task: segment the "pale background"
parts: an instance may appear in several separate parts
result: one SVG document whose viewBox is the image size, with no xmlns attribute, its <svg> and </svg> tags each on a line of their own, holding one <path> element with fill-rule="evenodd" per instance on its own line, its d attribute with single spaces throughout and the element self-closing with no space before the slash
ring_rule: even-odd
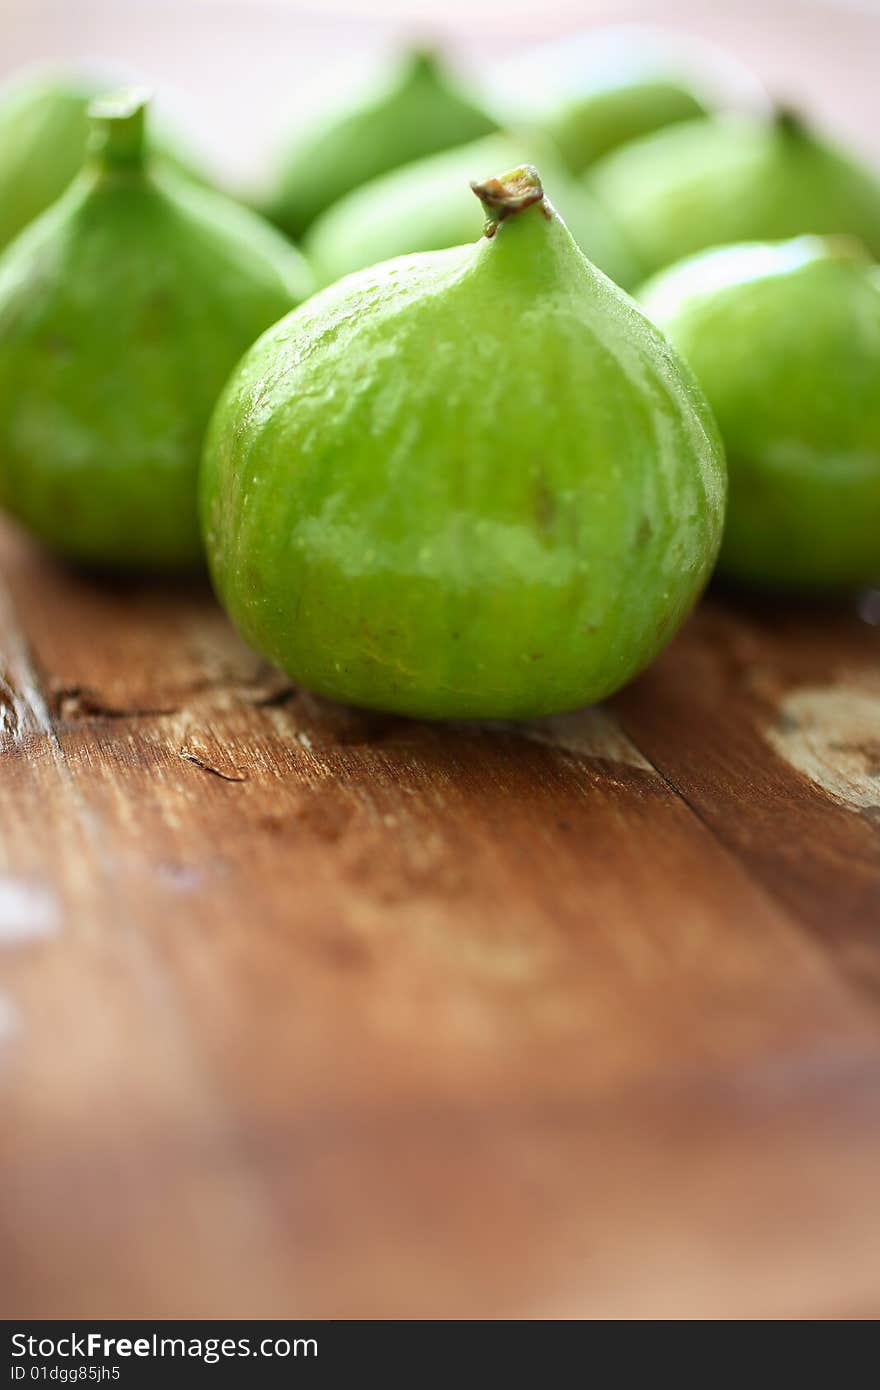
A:
<svg viewBox="0 0 880 1390">
<path fill-rule="evenodd" d="M 802 107 L 833 132 L 880 159 L 877 113 L 880 106 L 880 3 L 876 0 L 702 0 L 548 0 L 423 0 L 334 0 L 306 5 L 293 0 L 0 0 L 0 78 L 28 63 L 85 59 L 153 85 L 215 167 L 239 183 L 258 182 L 281 137 L 303 109 L 334 101 L 393 49 L 410 41 L 438 41 L 475 75 L 529 42 L 604 23 L 647 22 L 713 40 L 752 68 L 773 94 Z"/>
</svg>

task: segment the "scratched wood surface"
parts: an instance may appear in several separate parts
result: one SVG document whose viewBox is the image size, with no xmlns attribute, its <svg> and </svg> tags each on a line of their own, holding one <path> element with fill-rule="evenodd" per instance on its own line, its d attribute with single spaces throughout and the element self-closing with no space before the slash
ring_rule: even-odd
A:
<svg viewBox="0 0 880 1390">
<path fill-rule="evenodd" d="M 715 592 L 651 671 L 606 707 L 526 726 L 452 728 L 357 713 L 309 698 L 240 646 L 206 589 L 102 584 L 66 571 L 7 527 L 0 534 L 0 1240 L 5 1316 L 880 1316 L 880 613 L 875 599 L 856 607 L 778 606 Z"/>
</svg>

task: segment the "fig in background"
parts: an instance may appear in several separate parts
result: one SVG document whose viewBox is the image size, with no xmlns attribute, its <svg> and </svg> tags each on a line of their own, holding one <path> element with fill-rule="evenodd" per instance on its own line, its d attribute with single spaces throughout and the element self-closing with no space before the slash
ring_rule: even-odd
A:
<svg viewBox="0 0 880 1390">
<path fill-rule="evenodd" d="M 765 110 L 767 100 L 758 81 L 741 65 L 713 45 L 684 34 L 633 24 L 585 31 L 526 50 L 498 65 L 489 77 L 490 105 L 502 124 L 518 130 L 529 126 L 552 138 L 571 171 L 579 174 L 612 150 L 658 129 L 728 107 Z"/>
<path fill-rule="evenodd" d="M 323 282 L 329 283 L 347 273 L 408 252 L 438 250 L 475 240 L 481 231 L 483 216 L 468 183 L 485 168 L 512 167 L 526 154 L 540 162 L 544 187 L 581 249 L 600 269 L 625 288 L 631 288 L 640 277 L 634 261 L 610 218 L 576 179 L 569 174 L 553 151 L 534 136 L 522 140 L 500 133 L 397 169 L 359 188 L 333 206 L 314 223 L 304 247 Z"/>
<path fill-rule="evenodd" d="M 748 115 L 727 115 L 677 125 L 627 145 L 596 165 L 586 183 L 617 225 L 647 275 L 708 247 L 745 241 L 785 239 L 803 234 L 849 234 L 861 240 L 875 256 L 880 255 L 880 176 L 822 138 L 792 113 L 780 110 L 771 121 Z"/>
<path fill-rule="evenodd" d="M 311 292 L 311 274 L 302 258 L 279 232 L 239 205 L 184 178 L 150 157 L 144 140 L 145 101 L 137 94 L 93 106 L 91 151 L 84 169 L 60 200 L 25 230 L 0 256 L 0 503 L 60 554 L 88 564 L 123 569 L 173 570 L 197 565 L 201 556 L 196 504 L 196 480 L 203 435 L 215 400 L 235 362 L 261 332 Z"/>
<path fill-rule="evenodd" d="M 313 129 L 305 131 L 291 146 L 281 167 L 274 193 L 266 205 L 266 214 L 292 237 L 299 237 L 321 212 L 363 183 L 401 165 L 481 137 L 497 127 L 494 122 L 459 85 L 433 53 L 416 51 L 408 55 L 391 75 L 344 112 L 329 115 Z"/>
<path fill-rule="evenodd" d="M 79 172 L 85 158 L 89 127 L 88 109 L 91 102 L 108 90 L 108 84 L 93 76 L 73 73 L 43 73 L 13 79 L 0 89 L 0 250 L 59 198 Z M 165 133 L 153 139 L 154 148 L 169 162 L 199 181 L 205 181 L 191 161 Z"/>
<path fill-rule="evenodd" d="M 727 449 L 730 477 L 729 509 L 719 568 L 734 578 L 762 586 L 810 590 L 842 588 L 880 580 L 880 270 L 858 245 L 844 238 L 805 238 L 780 243 L 742 245 L 706 252 L 667 271 L 643 288 L 644 306 L 692 365 L 714 409 Z"/>
</svg>

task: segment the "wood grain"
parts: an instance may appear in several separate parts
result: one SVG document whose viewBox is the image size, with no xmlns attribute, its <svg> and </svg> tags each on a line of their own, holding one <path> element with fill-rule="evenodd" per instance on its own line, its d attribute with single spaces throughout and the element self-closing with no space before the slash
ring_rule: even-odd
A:
<svg viewBox="0 0 880 1390">
<path fill-rule="evenodd" d="M 673 648 L 616 703 L 617 714 L 632 737 L 717 836 L 767 889 L 817 935 L 839 966 L 858 985 L 880 1000 L 880 953 L 877 935 L 880 893 L 880 628 L 860 616 L 857 605 L 769 601 L 723 594 L 700 610 L 688 628 L 685 663 Z"/>
<path fill-rule="evenodd" d="M 8 1316 L 863 1316 L 880 1312 L 878 933 L 877 820 L 863 791 L 874 774 L 863 725 L 876 663 L 876 630 L 845 612 L 787 612 L 713 596 L 656 666 L 608 708 L 526 726 L 448 728 L 347 711 L 300 693 L 240 645 L 205 589 L 107 585 L 65 571 L 9 530 L 2 533 L 0 788 L 0 1014 L 2 1301 Z M 840 702 L 860 729 L 835 783 L 834 746 Z M 806 719 L 808 752 L 775 736 L 795 737 L 796 710 Z M 790 704 L 802 687 L 827 697 Z"/>
</svg>

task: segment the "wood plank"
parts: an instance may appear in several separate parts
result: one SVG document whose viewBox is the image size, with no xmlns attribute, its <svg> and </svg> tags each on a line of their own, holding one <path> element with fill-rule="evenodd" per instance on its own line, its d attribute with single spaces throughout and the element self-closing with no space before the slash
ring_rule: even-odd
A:
<svg viewBox="0 0 880 1390">
<path fill-rule="evenodd" d="M 771 600 L 718 591 L 653 667 L 614 702 L 615 713 L 636 743 L 755 877 L 824 944 L 843 974 L 880 1005 L 880 630 L 876 623 L 876 600 L 833 604 Z"/>
<path fill-rule="evenodd" d="M 357 714 L 300 695 L 239 645 L 205 592 L 110 586 L 75 577 L 8 533 L 2 559 L 10 593 L 3 624 L 7 718 L 0 776 L 2 969 L 7 1025 L 0 1047 L 5 1142 L 0 1155 L 0 1213 L 8 1252 L 3 1303 L 11 1315 L 449 1315 L 746 1313 L 874 1308 L 880 1261 L 873 1197 L 880 1142 L 875 1105 L 880 1059 L 876 1019 L 777 900 L 762 889 L 603 710 L 523 727 L 454 729 Z M 22 919 L 44 923 L 27 941 Z"/>
<path fill-rule="evenodd" d="M 134 933 L 126 890 L 116 881 L 112 839 L 95 818 L 87 791 L 72 774 L 18 631 L 10 625 L 9 605 L 2 604 L 3 676 L 15 716 L 0 775 L 0 983 L 0 1091 L 2 1095 L 0 1245 L 3 1251 L 0 1302 L 7 1316 L 104 1310 L 88 1297 L 98 1285 L 116 1286 L 107 1306 L 141 1283 L 161 1289 L 168 1278 L 168 1260 L 191 1308 L 207 1316 L 220 1298 L 257 1314 L 271 1291 L 265 1272 L 272 1253 L 260 1196 L 238 1162 L 227 1119 L 192 1047 L 169 980 L 158 965 L 147 939 Z M 230 1248 L 254 1278 L 246 1287 L 229 1263 Z M 214 1156 L 213 1165 L 174 1162 L 174 1153 Z M 168 1150 L 164 1163 L 154 1162 L 157 1139 Z"/>
</svg>

